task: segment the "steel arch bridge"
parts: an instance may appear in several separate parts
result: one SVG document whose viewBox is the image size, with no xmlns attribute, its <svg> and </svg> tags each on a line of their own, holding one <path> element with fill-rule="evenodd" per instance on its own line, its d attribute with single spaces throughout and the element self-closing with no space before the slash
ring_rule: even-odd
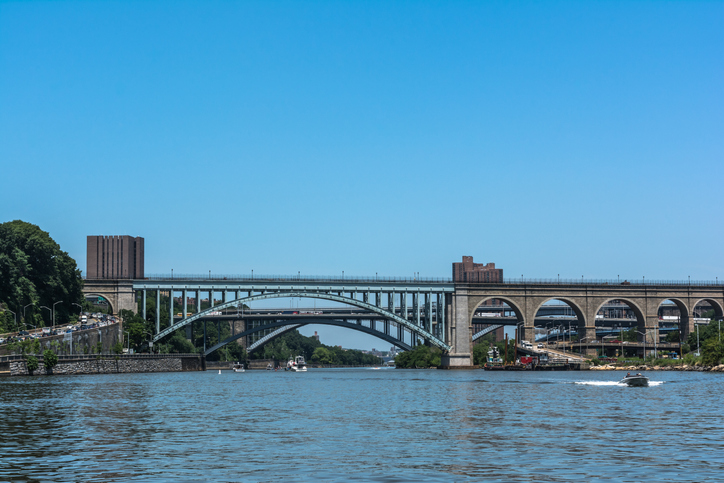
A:
<svg viewBox="0 0 724 483">
<path fill-rule="evenodd" d="M 409 349 L 411 345 L 404 343 L 404 329 L 411 334 L 412 339 L 419 338 L 444 351 L 449 351 L 451 347 L 421 324 L 419 325 L 394 313 L 394 305 L 386 308 L 340 294 L 323 292 L 294 290 L 262 293 L 239 298 L 213 306 L 189 316 L 170 326 L 160 331 L 153 339 L 154 344 L 174 332 L 189 325 L 195 321 L 209 317 L 213 312 L 260 300 L 280 298 L 309 298 L 325 300 L 342 303 L 359 308 L 382 317 L 386 320 L 384 333 L 373 328 L 364 326 L 359 323 L 353 324 L 347 323 L 340 320 L 321 320 L 305 322 L 340 326 L 368 333 L 379 337 L 400 347 Z M 289 321 L 278 321 L 249 329 L 226 339 L 206 350 L 205 355 L 209 354 L 229 343 L 239 338 L 262 330 L 294 324 Z M 389 321 L 397 325 L 397 337 L 392 336 L 389 329 Z"/>
<path fill-rule="evenodd" d="M 261 331 L 276 328 L 278 329 L 263 337 L 247 348 L 248 353 L 255 350 L 278 337 L 290 331 L 298 328 L 304 325 L 314 324 L 339 326 L 363 332 L 377 337 L 393 344 L 405 350 L 410 350 L 414 347 L 390 334 L 356 323 L 349 323 L 341 320 L 319 319 L 312 319 L 303 323 L 293 323 L 287 320 L 282 320 L 265 324 L 251 328 L 237 334 L 233 335 L 209 348 L 203 354 L 207 356 L 215 351 L 240 338 Z"/>
</svg>

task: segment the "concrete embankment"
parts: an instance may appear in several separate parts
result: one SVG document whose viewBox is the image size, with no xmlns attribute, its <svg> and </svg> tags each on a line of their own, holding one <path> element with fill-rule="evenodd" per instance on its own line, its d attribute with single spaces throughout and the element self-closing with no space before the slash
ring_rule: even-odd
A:
<svg viewBox="0 0 724 483">
<path fill-rule="evenodd" d="M 197 354 L 176 354 L 140 355 L 100 356 L 60 356 L 57 365 L 50 371 L 45 370 L 42 357 L 38 357 L 39 367 L 32 375 L 51 375 L 102 374 L 133 373 L 201 371 L 205 369 L 203 357 Z M 0 376 L 29 376 L 26 359 L 20 357 L 10 358 L 0 362 Z"/>
<path fill-rule="evenodd" d="M 591 370 L 605 371 L 609 370 L 624 371 L 632 372 L 633 371 L 639 372 L 644 371 L 685 371 L 708 372 L 724 372 L 724 364 L 714 366 L 690 365 L 668 365 L 660 366 L 638 365 L 631 365 L 623 366 L 611 365 L 591 366 Z"/>
</svg>

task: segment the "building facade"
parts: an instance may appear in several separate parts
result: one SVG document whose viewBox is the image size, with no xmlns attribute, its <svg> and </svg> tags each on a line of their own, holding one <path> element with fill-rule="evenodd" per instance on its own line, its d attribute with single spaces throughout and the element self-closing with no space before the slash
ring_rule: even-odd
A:
<svg viewBox="0 0 724 483">
<path fill-rule="evenodd" d="M 87 236 L 87 254 L 86 279 L 144 279 L 144 238 L 127 236 Z"/>
<path fill-rule="evenodd" d="M 495 263 L 481 264 L 473 263 L 473 256 L 462 256 L 462 262 L 453 262 L 453 282 L 472 283 L 503 283 L 503 269 L 495 269 Z"/>
</svg>

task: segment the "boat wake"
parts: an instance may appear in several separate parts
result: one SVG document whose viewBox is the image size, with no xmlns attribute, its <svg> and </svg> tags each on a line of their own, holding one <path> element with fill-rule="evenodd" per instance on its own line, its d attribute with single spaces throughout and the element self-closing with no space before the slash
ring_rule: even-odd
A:
<svg viewBox="0 0 724 483">
<path fill-rule="evenodd" d="M 621 383 L 618 381 L 577 381 L 573 383 L 578 385 L 601 386 L 610 386 L 629 387 L 625 384 Z M 656 386 L 660 385 L 664 383 L 664 381 L 650 381 L 648 385 L 651 386 Z"/>
</svg>

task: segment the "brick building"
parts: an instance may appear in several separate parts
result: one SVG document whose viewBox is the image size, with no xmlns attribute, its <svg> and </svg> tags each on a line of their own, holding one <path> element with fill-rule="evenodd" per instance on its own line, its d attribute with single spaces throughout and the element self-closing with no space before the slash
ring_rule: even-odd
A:
<svg viewBox="0 0 724 483">
<path fill-rule="evenodd" d="M 481 264 L 473 263 L 473 256 L 462 256 L 462 262 L 453 262 L 453 282 L 476 283 L 503 283 L 503 269 L 495 269 L 495 263 Z"/>
<path fill-rule="evenodd" d="M 91 279 L 137 279 L 144 278 L 144 238 L 127 236 L 87 236 L 87 255 L 86 278 Z"/>
</svg>

